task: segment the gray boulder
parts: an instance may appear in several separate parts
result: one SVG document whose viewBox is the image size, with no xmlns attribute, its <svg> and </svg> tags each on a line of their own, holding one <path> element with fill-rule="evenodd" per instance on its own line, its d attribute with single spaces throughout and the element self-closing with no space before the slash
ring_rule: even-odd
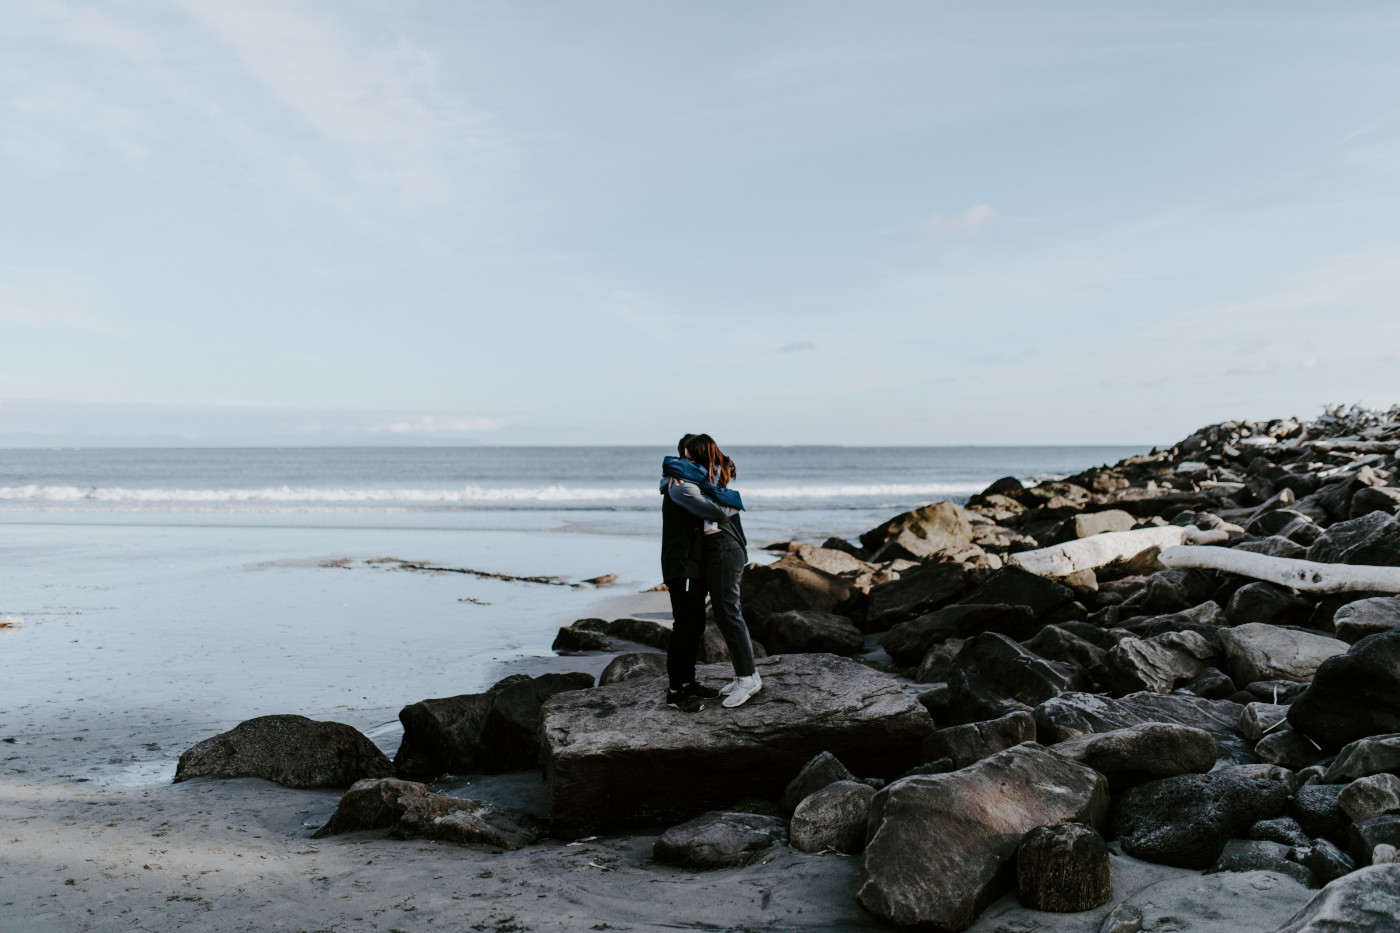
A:
<svg viewBox="0 0 1400 933">
<path fill-rule="evenodd" d="M 1293 727 L 1327 749 L 1337 749 L 1351 742 L 1368 736 L 1400 732 L 1400 628 L 1360 639 L 1344 653 L 1329 658 L 1320 665 L 1309 688 L 1291 705 L 1288 718 Z"/>
<path fill-rule="evenodd" d="M 1068 524 L 1074 538 L 1083 538 L 1102 533 L 1126 531 L 1132 529 L 1136 523 L 1136 519 L 1126 511 L 1113 509 L 1104 511 L 1080 513 L 1072 518 Z"/>
<path fill-rule="evenodd" d="M 1382 773 L 1360 778 L 1345 786 L 1338 797 L 1339 805 L 1353 821 L 1360 821 L 1384 814 L 1400 812 L 1400 776 L 1388 773 Z"/>
<path fill-rule="evenodd" d="M 1385 632 L 1400 626 L 1400 596 L 1367 598 L 1346 604 L 1337 610 L 1333 618 L 1336 638 L 1352 644 L 1369 635 Z"/>
<path fill-rule="evenodd" d="M 1313 603 L 1280 587 L 1258 581 L 1241 587 L 1231 597 L 1226 608 L 1226 614 L 1232 624 L 1265 623 L 1279 625 L 1305 625 L 1313 610 Z"/>
<path fill-rule="evenodd" d="M 1339 798 L 1343 786 L 1335 785 L 1312 784 L 1296 787 L 1288 804 L 1287 815 L 1295 819 L 1311 838 L 1325 838 L 1340 844 L 1347 844 L 1350 819 L 1340 807 Z"/>
<path fill-rule="evenodd" d="M 1289 858 L 1307 867 L 1312 873 L 1314 886 L 1322 886 L 1355 870 L 1356 866 L 1354 860 L 1329 840 L 1319 838 L 1311 840 L 1304 844 L 1296 845 L 1289 851 Z"/>
<path fill-rule="evenodd" d="M 1264 623 L 1248 623 L 1231 628 L 1222 629 L 1219 634 L 1225 655 L 1225 669 L 1237 684 L 1247 684 L 1256 681 L 1278 680 L 1309 681 L 1325 659 L 1347 651 L 1347 643 L 1315 633 L 1282 628 Z"/>
<path fill-rule="evenodd" d="M 1051 754 L 1039 745 L 1028 743 L 1003 751 L 965 769 L 951 773 L 903 778 L 876 794 L 871 806 L 867 843 L 856 875 L 855 892 L 858 902 L 881 920 L 904 926 L 922 924 L 944 930 L 962 930 L 971 925 L 980 911 L 1009 885 L 1011 875 L 1005 869 L 1023 835 L 1033 828 L 1073 821 L 1100 826 L 1109 800 L 1105 778 L 1091 769 Z"/>
<path fill-rule="evenodd" d="M 750 626 L 753 637 L 759 639 L 771 654 L 825 652 L 847 656 L 860 651 L 863 646 L 863 637 L 860 629 L 846 616 L 821 610 L 791 610 L 771 614 Z"/>
<path fill-rule="evenodd" d="M 1287 816 L 1258 821 L 1249 829 L 1248 838 L 1275 842 L 1287 846 L 1307 846 L 1310 842 L 1309 837 L 1296 820 Z"/>
<path fill-rule="evenodd" d="M 1108 901 L 1112 895 L 1110 853 L 1101 836 L 1091 827 L 1076 823 L 1062 823 L 1055 826 L 1041 826 L 1032 829 L 1021 838 L 1016 855 L 1017 885 L 1022 904 L 1038 911 L 1079 912 L 1091 909 Z"/>
<path fill-rule="evenodd" d="M 594 686 L 593 676 L 585 673 L 574 672 L 563 674 L 549 673 L 510 685 L 493 693 L 483 718 L 477 740 L 476 758 L 484 771 L 496 773 L 518 770 L 531 770 L 538 766 L 540 758 L 538 738 L 540 709 L 545 700 L 562 692 L 580 691 Z"/>
<path fill-rule="evenodd" d="M 895 663 L 903 666 L 918 665 L 932 647 L 950 639 L 973 635 L 983 631 L 995 631 L 1015 637 L 1028 633 L 1034 622 L 1034 617 L 1029 608 L 1018 606 L 975 604 L 959 604 L 940 609 L 894 625 L 881 637 L 881 645 Z"/>
<path fill-rule="evenodd" d="M 1332 784 L 1349 782 L 1361 777 L 1384 772 L 1400 773 L 1400 732 L 1359 739 L 1342 748 L 1321 779 L 1323 783 Z"/>
<path fill-rule="evenodd" d="M 568 654 L 597 651 L 623 651 L 628 644 L 639 644 L 665 651 L 669 643 L 670 629 L 654 621 L 635 619 L 606 620 L 597 618 L 580 619 L 559 631 L 551 649 L 557 653 Z"/>
<path fill-rule="evenodd" d="M 951 760 L 955 769 L 965 767 L 998 752 L 1022 743 L 1036 741 L 1036 728 L 1034 718 L 1029 711 L 1017 711 L 997 719 L 944 728 L 930 734 L 924 739 L 921 755 L 926 763 L 946 758 Z"/>
<path fill-rule="evenodd" d="M 1283 814 L 1290 791 L 1287 783 L 1233 773 L 1233 769 L 1227 768 L 1207 774 L 1188 774 L 1151 781 L 1129 789 L 1121 796 L 1114 811 L 1114 824 L 1125 853 L 1145 861 L 1201 870 L 1215 862 L 1229 839 L 1241 836 L 1256 822 Z"/>
<path fill-rule="evenodd" d="M 850 854 L 858 853 L 864 845 L 869 807 L 876 790 L 867 784 L 853 781 L 837 781 L 803 799 L 795 809 L 789 828 L 791 846 L 801 851 L 813 853 L 829 850 Z"/>
<path fill-rule="evenodd" d="M 666 655 L 654 652 L 639 652 L 622 654 L 613 659 L 602 671 L 597 682 L 601 686 L 635 678 L 656 678 L 667 674 Z"/>
<path fill-rule="evenodd" d="M 465 845 L 483 845 L 508 849 L 518 849 L 537 841 L 547 833 L 544 824 L 530 814 L 480 801 L 453 797 L 432 792 L 425 784 L 392 779 L 358 781 L 344 795 L 331 819 L 313 835 L 319 838 L 353 831 L 389 828 L 391 837 L 401 839 L 433 839 Z"/>
<path fill-rule="evenodd" d="M 346 787 L 364 778 L 390 777 L 394 772 L 393 764 L 364 734 L 343 723 L 315 721 L 300 715 L 260 716 L 239 724 L 231 730 L 195 744 L 179 757 L 174 783 L 198 777 L 238 778 L 249 777 L 264 778 L 292 788 Z"/>
<path fill-rule="evenodd" d="M 1178 685 L 1189 682 L 1216 661 L 1216 649 L 1201 635 L 1193 631 L 1167 632 L 1148 638 L 1126 637 L 1105 654 L 1099 676 L 1112 691 L 1121 694 L 1147 690 L 1159 693 L 1168 693 Z"/>
<path fill-rule="evenodd" d="M 1389 487 L 1374 487 L 1368 486 L 1360 489 L 1352 496 L 1350 507 L 1350 518 L 1357 518 L 1375 511 L 1379 511 L 1393 515 L 1400 511 L 1400 489 Z"/>
<path fill-rule="evenodd" d="M 1336 523 L 1326 530 L 1308 549 L 1308 559 L 1320 562 L 1383 566 L 1400 566 L 1400 521 L 1382 511 L 1374 511 L 1360 517 Z"/>
<path fill-rule="evenodd" d="M 1274 933 L 1392 933 L 1396 928 L 1396 917 L 1400 917 L 1400 863 L 1362 869 L 1333 881 L 1325 887 L 1294 917 L 1277 929 Z"/>
<path fill-rule="evenodd" d="M 862 534 L 859 540 L 876 562 L 894 557 L 920 559 L 944 551 L 961 549 L 972 543 L 973 530 L 966 513 L 952 502 L 944 501 L 935 503 L 901 514 Z M 898 546 L 899 552 L 888 555 L 881 553 L 890 545 Z"/>
<path fill-rule="evenodd" d="M 1031 638 L 1023 642 L 1024 647 L 1047 660 L 1058 661 L 1089 669 L 1103 661 L 1106 650 L 1063 626 L 1048 623 Z"/>
<path fill-rule="evenodd" d="M 1005 636 L 996 633 L 984 632 L 966 640 L 953 665 L 949 680 L 951 710 L 959 722 L 970 722 L 996 718 L 1017 710 L 1027 710 L 1048 699 L 1067 692 L 1084 690 L 1090 684 L 1087 675 L 1078 667 L 1041 658 Z"/>
<path fill-rule="evenodd" d="M 1314 764 L 1325 756 L 1313 743 L 1285 724 L 1260 740 L 1255 746 L 1255 753 L 1261 762 L 1278 765 L 1290 770 L 1297 771 Z"/>
<path fill-rule="evenodd" d="M 945 687 L 952 673 L 956 658 L 965 643 L 964 639 L 948 639 L 950 640 L 931 646 L 924 656 L 915 675 L 915 681 L 921 684 L 940 683 Z"/>
<path fill-rule="evenodd" d="M 1210 700 L 1187 694 L 1161 694 L 1142 692 L 1115 699 L 1084 693 L 1070 693 L 1048 700 L 1036 707 L 1037 734 L 1042 742 L 1058 743 L 1075 735 L 1106 732 L 1150 722 L 1172 723 L 1201 729 L 1209 733 L 1215 741 L 1220 759 L 1240 763 L 1255 761 L 1252 745 L 1245 742 L 1239 730 L 1242 705 L 1226 700 Z"/>
<path fill-rule="evenodd" d="M 1240 722 L 1240 730 L 1247 741 L 1257 743 L 1270 730 L 1276 728 L 1286 717 L 1289 705 L 1272 703 L 1254 702 L 1245 705 Z"/>
<path fill-rule="evenodd" d="M 1312 886 L 1312 872 L 1304 865 L 1289 858 L 1290 846 L 1270 841 L 1256 840 L 1232 839 L 1227 841 L 1219 857 L 1207 870 L 1207 874 L 1222 872 L 1272 871 L 1286 876 L 1306 886 Z"/>
<path fill-rule="evenodd" d="M 959 602 L 963 604 L 1023 606 L 1031 610 L 1037 620 L 1043 620 L 1074 599 L 1074 591 L 1064 584 L 1029 572 L 1017 567 L 1007 567 L 995 572 Z"/>
<path fill-rule="evenodd" d="M 1370 864 L 1378 846 L 1400 847 L 1400 813 L 1387 813 L 1366 818 L 1352 823 L 1348 829 L 1349 853 L 1359 866 Z"/>
<path fill-rule="evenodd" d="M 559 694 L 547 701 L 540 717 L 550 821 L 560 833 L 582 835 L 613 827 L 675 822 L 751 795 L 775 800 L 797 771 L 819 752 L 829 751 L 845 760 L 861 762 L 862 771 L 873 776 L 895 776 L 917 763 L 922 738 L 934 728 L 928 712 L 891 677 L 843 657 L 820 654 L 792 654 L 759 659 L 757 667 L 764 689 L 738 709 L 710 708 L 693 716 L 668 708 L 650 681 L 627 681 L 588 691 Z M 733 671 L 715 666 L 698 669 L 701 681 L 729 677 Z"/>
<path fill-rule="evenodd" d="M 738 866 L 750 863 L 776 842 L 783 841 L 786 836 L 785 822 L 779 818 L 758 814 L 722 811 L 711 811 L 669 829 L 659 836 L 653 846 L 653 857 L 659 862 L 678 867 L 704 870 Z"/>
<path fill-rule="evenodd" d="M 955 563 L 928 565 L 902 573 L 899 579 L 873 586 L 869 591 L 864 629 L 868 632 L 885 632 L 897 623 L 929 612 L 953 600 L 963 592 L 967 585 L 968 571 L 963 565 Z"/>
<path fill-rule="evenodd" d="M 786 812 L 791 814 L 802 800 L 831 784 L 839 782 L 854 782 L 858 780 L 841 762 L 837 757 L 829 752 L 823 751 L 807 762 L 793 779 L 784 789 L 779 799 L 780 806 Z"/>
<path fill-rule="evenodd" d="M 1091 767 L 1107 776 L 1114 787 L 1149 779 L 1210 771 L 1217 759 L 1217 744 L 1208 732 L 1192 727 L 1166 723 L 1144 723 L 1119 730 L 1071 737 L 1050 747 L 1052 752 Z"/>
<path fill-rule="evenodd" d="M 751 564 L 746 567 L 741 578 L 741 601 L 749 624 L 759 624 L 771 614 L 794 610 L 819 610 L 859 617 L 863 609 L 864 596 L 850 580 L 821 570 L 806 563 L 794 555 L 788 555 L 769 565 Z"/>
</svg>

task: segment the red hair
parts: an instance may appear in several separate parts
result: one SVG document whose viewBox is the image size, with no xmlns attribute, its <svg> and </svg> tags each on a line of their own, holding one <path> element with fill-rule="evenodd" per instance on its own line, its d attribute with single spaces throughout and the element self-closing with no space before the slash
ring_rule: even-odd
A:
<svg viewBox="0 0 1400 933">
<path fill-rule="evenodd" d="M 721 487 L 727 486 L 737 475 L 737 470 L 732 459 L 725 455 L 710 435 L 706 434 L 689 435 L 682 441 L 685 455 L 693 461 L 705 467 L 712 482 Z"/>
</svg>

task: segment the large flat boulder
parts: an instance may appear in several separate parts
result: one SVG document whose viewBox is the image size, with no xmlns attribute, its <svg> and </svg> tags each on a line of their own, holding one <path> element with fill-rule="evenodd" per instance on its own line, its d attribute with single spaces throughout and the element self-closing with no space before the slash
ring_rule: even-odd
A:
<svg viewBox="0 0 1400 933">
<path fill-rule="evenodd" d="M 1393 863 L 1365 868 L 1332 881 L 1287 923 L 1278 929 L 1277 933 L 1394 933 L 1400 913 L 1400 864 Z"/>
<path fill-rule="evenodd" d="M 859 628 L 846 616 L 819 610 L 791 610 L 772 614 L 750 624 L 752 636 L 761 641 L 769 653 L 775 654 L 824 652 L 847 655 L 860 651 L 863 646 L 863 637 Z"/>
<path fill-rule="evenodd" d="M 715 704 L 694 715 L 668 708 L 653 681 L 630 681 L 554 696 L 542 708 L 541 731 L 550 822 L 559 835 L 582 835 L 606 828 L 673 823 L 729 806 L 746 795 L 777 799 L 796 773 L 817 754 L 826 750 L 846 761 L 859 762 L 863 774 L 893 776 L 918 763 L 922 739 L 935 728 L 927 711 L 886 674 L 831 654 L 793 654 L 758 659 L 764 689 L 743 706 L 730 710 Z M 716 666 L 699 670 L 700 681 L 723 680 L 733 671 Z"/>
<path fill-rule="evenodd" d="M 966 547 L 973 539 L 973 530 L 965 512 L 951 501 L 941 501 L 901 514 L 860 536 L 861 543 L 873 556 L 873 560 L 884 560 L 891 556 L 918 559 Z M 887 547 L 892 550 L 889 555 L 880 552 Z"/>
<path fill-rule="evenodd" d="M 972 924 L 981 910 L 1013 882 L 1006 865 L 1014 856 L 1022 836 L 1032 828 L 1074 821 L 1099 827 L 1106 815 L 1109 799 L 1106 779 L 1092 769 L 1052 754 L 1032 742 L 998 753 L 970 767 L 947 774 L 913 776 L 894 782 L 874 796 L 869 817 L 867 843 L 856 878 L 855 894 L 861 905 L 884 921 L 904 926 L 921 925 L 940 930 L 963 930 Z"/>
<path fill-rule="evenodd" d="M 361 779 L 391 777 L 394 765 L 366 736 L 347 724 L 313 720 L 300 715 L 282 714 L 249 719 L 231 730 L 198 743 L 180 755 L 174 782 L 200 777 L 238 778 L 243 777 L 263 778 L 294 788 L 346 787 Z"/>
</svg>

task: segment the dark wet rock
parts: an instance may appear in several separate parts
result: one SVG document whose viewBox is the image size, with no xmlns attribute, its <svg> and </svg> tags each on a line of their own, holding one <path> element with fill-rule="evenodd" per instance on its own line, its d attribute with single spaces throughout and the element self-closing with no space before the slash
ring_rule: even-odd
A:
<svg viewBox="0 0 1400 933">
<path fill-rule="evenodd" d="M 1280 587 L 1261 582 L 1247 584 L 1234 592 L 1226 608 L 1226 614 L 1232 624 L 1265 623 L 1276 625 L 1305 625 L 1313 610 L 1313 603 Z"/>
<path fill-rule="evenodd" d="M 197 743 L 180 756 L 174 781 L 179 782 L 199 777 L 239 778 L 256 776 L 295 788 L 345 787 L 361 779 L 392 776 L 393 764 L 370 740 L 353 727 L 341 723 L 316 721 L 300 715 L 269 715 L 245 721 L 229 731 Z"/>
<path fill-rule="evenodd" d="M 1219 857 L 1207 870 L 1207 874 L 1223 872 L 1272 871 L 1290 878 L 1306 886 L 1312 886 L 1312 872 L 1304 865 L 1288 858 L 1290 846 L 1263 840 L 1232 839 L 1227 841 Z"/>
<path fill-rule="evenodd" d="M 1308 559 L 1320 562 L 1383 566 L 1400 566 L 1400 520 L 1384 512 L 1375 511 L 1360 517 L 1336 523 L 1326 530 L 1308 550 Z"/>
<path fill-rule="evenodd" d="M 1086 689 L 1089 679 L 1079 667 L 1042 659 L 1005 636 L 993 633 L 983 633 L 967 639 L 955 660 L 949 681 L 951 705 L 954 717 L 963 723 L 996 718 L 1019 709 L 1029 709 L 1041 702 L 1064 693 Z"/>
<path fill-rule="evenodd" d="M 1319 838 L 1294 846 L 1289 853 L 1289 858 L 1309 868 L 1312 873 L 1314 886 L 1322 886 L 1355 870 L 1355 862 L 1350 856 L 1328 840 Z"/>
<path fill-rule="evenodd" d="M 1343 642 L 1323 635 L 1260 623 L 1248 623 L 1220 631 L 1225 657 L 1225 668 L 1235 682 L 1247 684 L 1256 681 L 1279 680 L 1310 681 L 1323 661 L 1346 650 L 1348 646 Z"/>
<path fill-rule="evenodd" d="M 1217 747 L 1212 735 L 1201 729 L 1170 723 L 1145 723 L 1113 731 L 1075 736 L 1049 747 L 1052 752 L 1082 763 L 1108 776 L 1115 787 L 1155 778 L 1210 771 L 1217 759 Z"/>
<path fill-rule="evenodd" d="M 519 674 L 503 679 L 483 693 L 424 700 L 401 709 L 399 716 L 405 732 L 394 762 L 399 777 L 428 780 L 446 773 L 458 774 L 509 770 L 513 767 L 532 768 L 538 764 L 537 726 L 539 706 L 543 699 L 560 691 L 584 689 L 593 685 L 592 675 L 580 673 L 542 675 L 539 679 Z"/>
<path fill-rule="evenodd" d="M 1388 813 L 1352 822 L 1348 830 L 1349 853 L 1358 866 L 1371 864 L 1373 852 L 1378 845 L 1389 845 L 1400 848 L 1400 814 Z"/>
<path fill-rule="evenodd" d="M 1362 869 L 1334 880 L 1314 896 L 1307 906 L 1274 933 L 1394 933 L 1396 916 L 1400 916 L 1400 863 Z"/>
<path fill-rule="evenodd" d="M 597 651 L 622 651 L 630 644 L 639 644 L 665 651 L 669 644 L 670 629 L 652 620 L 627 619 L 609 620 L 590 618 L 579 620 L 559 630 L 551 650 L 563 654 Z"/>
<path fill-rule="evenodd" d="M 1314 743 L 1285 724 L 1263 738 L 1255 745 L 1255 755 L 1263 762 L 1278 765 L 1294 771 L 1300 770 L 1317 762 L 1324 756 Z"/>
<path fill-rule="evenodd" d="M 1281 815 L 1288 801 L 1289 789 L 1287 783 L 1237 774 L 1228 768 L 1206 774 L 1189 774 L 1155 780 L 1135 786 L 1121 795 L 1114 812 L 1114 824 L 1125 853 L 1146 861 L 1202 870 L 1216 861 L 1228 840 L 1243 835 L 1255 822 Z"/>
<path fill-rule="evenodd" d="M 1251 839 L 1271 841 L 1287 846 L 1309 845 L 1310 839 L 1299 823 L 1291 817 L 1284 816 L 1260 821 L 1250 827 L 1247 837 Z"/>
<path fill-rule="evenodd" d="M 1100 826 L 1108 801 L 1106 780 L 1095 771 L 1052 754 L 1032 742 L 1003 751 L 964 769 L 946 774 L 907 777 L 877 793 L 871 805 L 868 842 L 856 876 L 855 898 L 880 920 L 904 926 L 922 924 L 946 930 L 961 930 L 972 924 L 979 912 L 1008 886 L 1011 874 L 1005 870 L 1023 834 L 1036 827 L 1071 822 Z"/>
<path fill-rule="evenodd" d="M 1338 803 L 1346 814 L 1355 822 L 1388 813 L 1400 813 L 1400 776 L 1388 773 L 1382 773 L 1359 778 L 1345 786 L 1339 796 Z"/>
<path fill-rule="evenodd" d="M 1351 518 L 1358 518 L 1374 512 L 1381 512 L 1393 515 L 1400 511 L 1400 489 L 1389 487 L 1366 487 L 1356 491 L 1351 500 L 1349 514 Z"/>
<path fill-rule="evenodd" d="M 846 616 L 820 610 L 791 610 L 772 614 L 750 626 L 753 637 L 759 639 L 772 654 L 823 652 L 844 655 L 856 653 L 863 648 L 863 637 L 859 628 Z"/>
<path fill-rule="evenodd" d="M 951 601 L 962 593 L 967 585 L 968 571 L 960 563 L 930 564 L 902 573 L 899 579 L 872 587 L 869 593 L 864 630 L 868 632 L 881 632 L 889 630 L 895 624 L 929 612 Z"/>
<path fill-rule="evenodd" d="M 951 676 L 956 657 L 966 642 L 962 639 L 950 639 L 929 648 L 923 658 L 915 675 L 915 681 L 922 684 L 935 683 L 942 683 L 946 689 L 947 680 Z"/>
<path fill-rule="evenodd" d="M 355 831 L 389 828 L 397 823 L 404 810 L 403 798 L 422 797 L 434 794 L 426 784 L 391 778 L 379 778 L 356 781 L 343 796 L 329 821 L 313 833 L 313 839 Z"/>
<path fill-rule="evenodd" d="M 870 803 L 877 790 L 862 782 L 839 781 L 830 784 L 802 800 L 795 809 L 789 829 L 792 847 L 801 851 L 814 853 L 829 850 L 850 854 L 858 853 L 864 845 Z"/>
<path fill-rule="evenodd" d="M 1030 711 L 1018 711 L 994 720 L 976 722 L 941 729 L 927 736 L 922 745 L 922 756 L 925 761 L 935 761 L 945 758 L 951 759 L 955 768 L 963 768 L 1003 750 L 1025 742 L 1036 741 L 1036 728 L 1034 719 Z"/>
<path fill-rule="evenodd" d="M 495 773 L 517 770 L 529 770 L 539 766 L 540 752 L 538 740 L 540 709 L 545 700 L 562 692 L 577 691 L 593 687 L 593 676 L 583 673 L 555 674 L 551 673 L 513 684 L 495 692 L 483 718 L 477 742 L 478 747 L 477 758 L 483 770 Z"/>
<path fill-rule="evenodd" d="M 1021 838 L 1016 855 L 1018 892 L 1023 905 L 1035 910 L 1059 912 L 1078 912 L 1091 909 L 1108 901 L 1112 894 L 1108 848 L 1099 833 L 1089 826 L 1073 822 L 1033 828 Z"/>
<path fill-rule="evenodd" d="M 1343 786 L 1337 785 L 1312 784 L 1298 787 L 1294 790 L 1286 814 L 1296 820 L 1311 838 L 1323 837 L 1341 845 L 1348 843 L 1347 831 L 1351 821 L 1339 805 L 1339 797 Z"/>
<path fill-rule="evenodd" d="M 945 551 L 962 549 L 972 542 L 973 532 L 966 513 L 952 502 L 943 501 L 935 503 L 901 514 L 862 534 L 860 538 L 863 547 L 872 554 L 872 560 L 878 561 L 896 557 L 919 559 Z M 884 550 L 892 550 L 892 546 L 898 547 L 898 553 L 884 554 Z"/>
<path fill-rule="evenodd" d="M 1045 659 L 1072 664 L 1088 669 L 1101 662 L 1105 654 L 1104 649 L 1071 630 L 1068 626 L 1050 624 L 1045 626 L 1031 638 L 1023 642 L 1023 646 Z"/>
<path fill-rule="evenodd" d="M 1360 639 L 1346 653 L 1327 658 L 1318 668 L 1307 691 L 1292 704 L 1288 718 L 1293 727 L 1327 749 L 1335 749 L 1366 736 L 1400 732 L 1400 628 Z"/>
<path fill-rule="evenodd" d="M 527 813 L 479 801 L 436 794 L 424 784 L 388 778 L 356 782 L 344 795 L 331 819 L 313 835 L 317 838 L 355 831 L 389 828 L 391 837 L 402 839 L 421 838 L 510 849 L 518 849 L 537 841 L 547 833 L 544 824 Z"/>
<path fill-rule="evenodd" d="M 697 664 L 715 664 L 723 662 L 732 662 L 727 643 L 713 618 L 709 618 L 703 631 L 697 656 Z M 761 641 L 755 637 L 751 637 L 751 648 L 755 658 L 767 657 L 769 653 Z"/>
<path fill-rule="evenodd" d="M 665 676 L 667 672 L 666 655 L 654 652 L 622 654 L 612 660 L 600 674 L 598 684 L 601 686 L 634 678 L 653 678 Z"/>
<path fill-rule="evenodd" d="M 1253 541 L 1242 541 L 1233 545 L 1235 549 L 1248 552 L 1289 559 L 1305 559 L 1307 550 L 1305 546 L 1280 535 L 1272 535 Z"/>
<path fill-rule="evenodd" d="M 1122 603 L 1121 608 L 1125 615 L 1151 615 L 1177 613 L 1199 606 L 1210 599 L 1215 589 L 1215 578 L 1201 571 L 1174 569 L 1155 572 L 1139 590 Z"/>
<path fill-rule="evenodd" d="M 1342 748 L 1321 779 L 1323 783 L 1332 784 L 1349 782 L 1362 777 L 1383 772 L 1400 773 L 1400 732 L 1359 739 Z"/>
<path fill-rule="evenodd" d="M 899 776 L 896 780 L 916 775 L 940 774 L 958 770 L 951 758 L 943 758 L 933 761 L 925 762 L 915 766 Z"/>
<path fill-rule="evenodd" d="M 1286 718 L 1288 706 L 1284 704 L 1254 702 L 1246 705 L 1241 716 L 1240 728 L 1245 740 L 1256 744 L 1269 731 L 1275 728 Z"/>
<path fill-rule="evenodd" d="M 1190 681 L 1176 689 L 1207 699 L 1225 699 L 1233 695 L 1236 691 L 1235 683 L 1225 673 L 1213 667 L 1208 667 Z"/>
<path fill-rule="evenodd" d="M 1175 723 L 1205 730 L 1215 739 L 1220 758 L 1228 761 L 1245 762 L 1255 761 L 1251 745 L 1245 742 L 1239 730 L 1239 722 L 1243 707 L 1227 700 L 1211 700 L 1183 694 L 1160 694 L 1144 692 L 1115 699 L 1083 693 L 1065 694 L 1042 703 L 1034 712 L 1041 742 L 1058 743 L 1075 735 L 1106 732 L 1150 722 Z"/>
<path fill-rule="evenodd" d="M 1369 635 L 1390 631 L 1400 625 L 1400 596 L 1374 597 L 1353 602 L 1339 608 L 1333 616 L 1333 624 L 1337 638 L 1348 643 L 1352 644 Z"/>
<path fill-rule="evenodd" d="M 1095 671 L 1110 691 L 1119 694 L 1148 690 L 1167 694 L 1179 684 L 1188 682 L 1216 662 L 1218 651 L 1197 632 L 1184 631 L 1166 633 L 1147 638 L 1127 637 L 1105 653 L 1101 670 Z"/>
<path fill-rule="evenodd" d="M 966 605 L 960 604 L 943 608 L 894 625 L 881 639 L 881 645 L 896 663 L 903 666 L 919 664 L 933 646 L 951 639 L 974 635 L 983 631 L 995 631 L 1015 638 L 1029 632 L 1034 623 L 1034 616 L 1028 608 L 1019 606 L 974 604 Z"/>
<path fill-rule="evenodd" d="M 746 567 L 741 579 L 741 599 L 746 619 L 752 624 L 759 624 L 771 614 L 795 610 L 813 610 L 833 612 L 859 619 L 864 611 L 864 594 L 849 580 L 812 567 L 792 554 L 768 565 L 752 564 Z"/>
<path fill-rule="evenodd" d="M 800 768 L 822 750 L 859 764 L 864 774 L 893 777 L 916 763 L 922 738 L 934 729 L 930 715 L 889 676 L 843 657 L 819 654 L 792 654 L 759 659 L 757 667 L 764 689 L 738 709 L 709 708 L 693 716 L 670 709 L 649 681 L 631 681 L 553 697 L 543 706 L 541 727 L 550 818 L 557 831 L 576 836 L 611 827 L 664 823 L 684 819 L 750 794 L 776 799 Z M 710 682 L 733 674 L 719 666 L 699 668 L 699 679 Z"/>
<path fill-rule="evenodd" d="M 705 870 L 745 865 L 756 859 L 768 848 L 786 837 L 786 822 L 773 816 L 727 811 L 711 811 L 667 830 L 658 837 L 653 847 L 653 857 L 659 862 L 678 867 Z"/>
<path fill-rule="evenodd" d="M 836 756 L 824 750 L 806 763 L 792 780 L 785 787 L 779 799 L 780 804 L 784 812 L 791 813 L 803 799 L 831 784 L 839 782 L 850 782 L 858 780 Z"/>
<path fill-rule="evenodd" d="M 1074 591 L 1062 584 L 1015 567 L 1006 567 L 994 573 L 959 602 L 965 604 L 1022 606 L 1030 609 L 1037 620 L 1044 620 L 1052 613 L 1074 599 Z"/>
</svg>

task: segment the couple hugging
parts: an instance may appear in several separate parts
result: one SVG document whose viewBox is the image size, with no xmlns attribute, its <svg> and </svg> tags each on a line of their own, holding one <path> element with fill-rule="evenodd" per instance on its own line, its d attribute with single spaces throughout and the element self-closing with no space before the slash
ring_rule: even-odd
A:
<svg viewBox="0 0 1400 933">
<path fill-rule="evenodd" d="M 746 541 L 738 513 L 744 508 L 739 493 L 727 487 L 737 474 L 734 464 L 708 434 L 686 435 L 678 443 L 678 456 L 664 457 L 660 490 L 663 497 L 661 570 L 669 593 L 674 621 L 667 656 L 669 687 L 665 700 L 669 706 L 691 714 L 703 710 L 706 701 L 723 697 L 724 707 L 739 707 L 761 689 L 749 633 L 740 607 L 740 580 L 747 560 Z M 707 594 L 713 607 L 716 624 L 729 650 L 736 677 L 718 690 L 696 682 L 696 660 L 705 625 Z"/>
</svg>

